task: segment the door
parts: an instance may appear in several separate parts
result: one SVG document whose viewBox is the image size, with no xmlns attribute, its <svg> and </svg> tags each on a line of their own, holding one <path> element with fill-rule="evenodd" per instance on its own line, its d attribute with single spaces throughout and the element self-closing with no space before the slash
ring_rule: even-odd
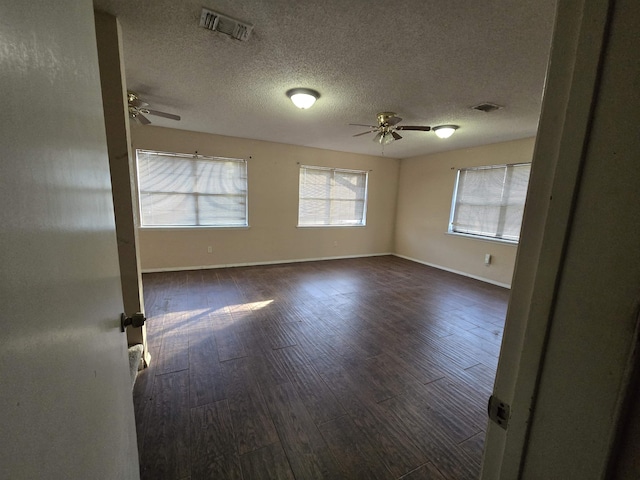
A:
<svg viewBox="0 0 640 480">
<path fill-rule="evenodd" d="M 631 363 L 638 336 L 638 311 L 640 307 L 640 208 L 640 175 L 639 98 L 640 56 L 637 45 L 640 4 L 635 0 L 559 0 L 550 62 L 524 220 L 494 394 L 512 407 L 506 430 L 490 422 L 486 440 L 482 479 L 605 479 L 618 460 L 613 456 L 618 427 L 629 422 L 621 408 L 632 370 Z M 620 460 L 623 464 L 634 458 L 630 449 Z"/>
<path fill-rule="evenodd" d="M 105 123 L 107 147 L 109 158 L 112 191 L 115 214 L 115 221 L 124 312 L 129 315 L 144 311 L 144 306 L 137 226 L 138 209 L 137 200 L 132 191 L 132 181 L 135 169 L 131 148 L 126 82 L 124 72 L 124 57 L 122 49 L 122 37 L 118 20 L 113 16 L 104 12 L 95 11 L 95 20 L 98 56 Z M 146 325 L 135 328 L 131 327 L 127 329 L 128 345 L 142 344 L 144 350 L 143 357 L 145 365 L 149 366 L 150 358 L 146 342 Z"/>
<path fill-rule="evenodd" d="M 0 478 L 67 478 L 120 479 L 139 478 L 137 452 L 126 337 L 119 329 L 119 314 L 123 311 L 98 65 L 92 2 L 88 0 L 31 1 L 9 0 L 0 4 L 0 103 L 1 107 L 0 126 L 0 311 Z"/>
</svg>

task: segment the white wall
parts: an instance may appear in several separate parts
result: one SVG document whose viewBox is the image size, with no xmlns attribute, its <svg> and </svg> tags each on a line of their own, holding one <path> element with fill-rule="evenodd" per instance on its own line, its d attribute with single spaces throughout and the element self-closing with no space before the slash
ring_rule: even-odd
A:
<svg viewBox="0 0 640 480">
<path fill-rule="evenodd" d="M 139 477 L 136 438 L 126 340 L 118 325 L 122 302 L 98 66 L 92 3 L 88 0 L 31 1 L 9 0 L 0 5 L 1 30 L 0 57 L 0 205 L 0 330 L 0 479 L 134 479 Z"/>
<path fill-rule="evenodd" d="M 149 126 L 133 126 L 132 133 L 134 149 L 145 149 L 172 152 L 241 158 L 248 159 L 248 208 L 249 228 L 139 229 L 142 268 L 146 270 L 167 269 L 179 269 L 266 262 L 272 263 L 310 259 L 383 254 L 392 252 L 399 161 L 395 159 L 346 153 Z M 369 170 L 369 192 L 367 212 L 367 225 L 363 227 L 339 227 L 297 228 L 299 164 Z M 207 246 L 212 246 L 213 253 L 207 253 Z"/>
<path fill-rule="evenodd" d="M 532 158 L 534 138 L 520 140 L 434 154 L 402 160 L 398 188 L 398 205 L 396 217 L 395 252 L 399 255 L 442 268 L 505 286 L 510 286 L 518 246 L 457 236 L 447 234 L 451 205 L 457 170 L 466 167 L 530 162 Z M 492 255 L 492 262 L 488 267 L 484 263 L 484 258 L 487 253 Z"/>
</svg>

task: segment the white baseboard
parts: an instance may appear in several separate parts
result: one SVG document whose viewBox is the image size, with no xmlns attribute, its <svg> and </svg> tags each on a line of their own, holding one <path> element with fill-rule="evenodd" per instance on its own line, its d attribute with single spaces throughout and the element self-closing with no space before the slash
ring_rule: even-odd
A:
<svg viewBox="0 0 640 480">
<path fill-rule="evenodd" d="M 406 256 L 394 253 L 392 255 L 411 261 L 426 265 L 435 268 L 446 271 L 463 276 L 471 278 L 491 284 L 499 286 L 504 288 L 511 289 L 511 284 L 504 283 L 495 281 L 491 279 L 474 275 L 464 272 L 453 269 L 448 268 L 440 265 L 430 263 Z"/>
<path fill-rule="evenodd" d="M 394 255 L 396 254 L 390 253 L 381 253 L 357 255 L 323 257 L 298 259 L 278 260 L 262 262 L 253 262 L 226 264 L 206 265 L 175 267 L 141 269 L 141 273 L 148 273 L 169 272 L 193 270 L 213 269 L 233 267 L 258 266 L 265 265 L 271 265 L 306 262 L 345 259 L 360 258 L 380 256 Z"/>
</svg>

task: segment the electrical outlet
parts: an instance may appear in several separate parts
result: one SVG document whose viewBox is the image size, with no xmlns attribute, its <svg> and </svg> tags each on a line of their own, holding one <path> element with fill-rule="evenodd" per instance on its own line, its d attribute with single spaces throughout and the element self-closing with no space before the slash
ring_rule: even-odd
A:
<svg viewBox="0 0 640 480">
<path fill-rule="evenodd" d="M 334 241 L 333 244 L 334 247 L 337 247 L 338 246 L 338 242 L 336 241 Z"/>
<path fill-rule="evenodd" d="M 489 253 L 485 254 L 484 264 L 488 266 L 489 264 L 490 266 L 492 258 L 491 254 L 487 254 Z"/>
<path fill-rule="evenodd" d="M 208 254 L 212 254 L 213 250 L 212 246 L 208 246 L 207 248 L 207 252 Z"/>
</svg>

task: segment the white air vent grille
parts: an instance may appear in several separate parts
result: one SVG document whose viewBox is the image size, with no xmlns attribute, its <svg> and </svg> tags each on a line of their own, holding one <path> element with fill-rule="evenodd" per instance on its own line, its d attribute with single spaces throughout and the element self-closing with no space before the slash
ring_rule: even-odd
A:
<svg viewBox="0 0 640 480">
<path fill-rule="evenodd" d="M 200 26 L 206 29 L 219 32 L 230 36 L 238 40 L 247 41 L 253 28 L 253 25 L 245 23 L 211 10 L 203 8 L 201 13 L 200 22 Z"/>
</svg>

